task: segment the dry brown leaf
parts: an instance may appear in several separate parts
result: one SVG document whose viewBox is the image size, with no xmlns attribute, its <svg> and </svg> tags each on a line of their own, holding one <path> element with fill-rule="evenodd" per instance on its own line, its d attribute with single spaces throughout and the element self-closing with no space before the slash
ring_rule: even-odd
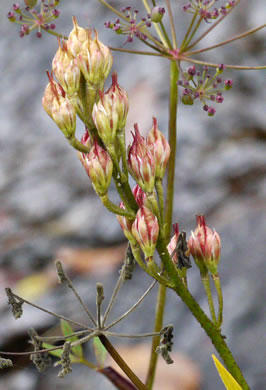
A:
<svg viewBox="0 0 266 390">
<path fill-rule="evenodd" d="M 200 372 L 198 367 L 192 360 L 180 353 L 174 352 L 170 354 L 175 363 L 168 366 L 160 356 L 158 362 L 157 371 L 154 390 L 197 390 L 200 388 L 201 378 Z M 145 381 L 150 354 L 150 344 L 138 344 L 140 345 L 126 347 L 124 346 L 115 346 L 123 358 L 132 370 L 139 376 L 142 381 Z M 109 357 L 107 363 L 111 365 L 121 373 L 122 373 L 120 369 L 113 360 Z"/>
<path fill-rule="evenodd" d="M 127 245 L 123 243 L 122 245 L 105 248 L 77 249 L 70 248 L 66 247 L 59 249 L 56 254 L 56 258 L 60 260 L 62 264 L 75 272 L 81 273 L 88 272 L 96 274 L 100 274 L 107 273 L 113 270 L 117 265 L 121 264 L 124 259 L 126 249 Z"/>
</svg>

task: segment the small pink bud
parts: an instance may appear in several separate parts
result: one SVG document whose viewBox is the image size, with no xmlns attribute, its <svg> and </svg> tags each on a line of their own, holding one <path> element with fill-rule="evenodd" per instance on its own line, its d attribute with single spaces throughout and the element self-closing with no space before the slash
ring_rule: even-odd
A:
<svg viewBox="0 0 266 390">
<path fill-rule="evenodd" d="M 87 127 L 81 139 L 81 143 L 89 149 L 91 149 L 93 146 L 93 140 L 89 132 L 88 131 Z"/>
<path fill-rule="evenodd" d="M 136 244 L 136 241 L 131 231 L 133 223 L 133 221 L 123 216 L 117 215 L 117 219 L 125 236 L 130 242 L 132 245 Z M 120 208 L 125 209 L 123 202 L 120 203 Z"/>
<path fill-rule="evenodd" d="M 156 6 L 152 8 L 150 16 L 151 20 L 153 23 L 157 23 L 161 22 L 162 19 L 164 15 L 165 11 L 166 10 L 162 7 Z"/>
<path fill-rule="evenodd" d="M 147 208 L 149 203 L 147 197 L 145 193 L 138 184 L 133 188 L 133 191 L 132 191 L 136 201 L 139 207 L 146 206 Z"/>
<path fill-rule="evenodd" d="M 106 146 L 114 143 L 115 138 L 118 130 L 124 130 L 128 111 L 128 100 L 126 91 L 119 86 L 117 82 L 117 74 L 113 72 L 112 79 L 112 84 L 105 94 L 100 93 L 100 98 L 99 102 L 94 104 L 93 110 L 92 114 L 93 120 L 98 131 L 99 135 Z"/>
<path fill-rule="evenodd" d="M 113 168 L 113 164 L 111 159 L 108 153 L 102 148 L 98 144 L 96 140 L 95 140 L 94 144 L 91 150 L 88 154 L 79 153 L 79 157 L 81 162 L 85 169 L 92 182 L 92 184 L 96 192 L 100 197 L 106 194 L 108 190 L 111 181 Z"/>
<path fill-rule="evenodd" d="M 170 155 L 170 147 L 165 137 L 159 130 L 157 126 L 157 119 L 153 117 L 153 128 L 149 133 L 147 139 L 147 143 L 148 147 L 154 158 L 155 168 L 155 177 L 162 179 L 164 175 L 165 171 Z"/>
<path fill-rule="evenodd" d="M 156 217 L 151 211 L 151 210 L 144 206 L 139 209 L 136 215 L 136 218 L 132 226 L 132 233 L 135 238 L 139 244 L 146 258 L 152 257 L 154 253 L 158 237 L 159 231 L 159 226 L 158 221 Z"/>
<path fill-rule="evenodd" d="M 66 138 L 71 138 L 75 134 L 76 126 L 76 114 L 75 110 L 73 106 L 67 98 L 64 91 L 60 85 L 53 80 L 53 76 L 47 72 L 49 82 L 45 90 L 42 102 L 43 107 L 47 113 L 54 121 L 63 133 Z"/>
<path fill-rule="evenodd" d="M 103 83 L 108 76 L 111 69 L 113 60 L 112 55 L 108 47 L 98 40 L 98 35 L 95 30 L 95 38 L 91 40 L 91 36 L 89 34 L 89 39 L 83 43 L 77 56 L 77 61 L 78 65 L 86 80 L 95 85 L 98 85 L 99 83 Z"/>
<path fill-rule="evenodd" d="M 75 57 L 80 53 L 82 45 L 85 43 L 83 42 L 88 42 L 88 30 L 87 30 L 83 28 L 78 25 L 76 17 L 73 17 L 73 23 L 74 27 L 72 31 L 70 33 L 67 42 L 67 49 L 70 54 L 74 57 Z"/>
<path fill-rule="evenodd" d="M 52 68 L 54 73 L 67 95 L 71 96 L 79 90 L 80 78 L 80 70 L 77 64 L 77 60 L 70 57 L 67 51 L 67 44 L 63 40 L 61 46 L 59 40 L 59 47 L 53 60 L 52 64 Z"/>
<path fill-rule="evenodd" d="M 132 133 L 134 139 L 132 144 L 128 150 L 128 165 L 130 173 L 139 185 L 145 192 L 152 193 L 154 187 L 155 177 L 155 164 L 154 159 L 150 151 L 144 138 L 140 135 L 137 124 L 134 125 L 135 134 Z"/>
<path fill-rule="evenodd" d="M 179 228 L 177 223 L 175 224 L 173 224 L 174 232 L 174 234 L 169 243 L 167 247 L 170 257 L 173 253 L 176 249 L 177 244 L 179 235 Z M 176 264 L 178 263 L 177 254 L 178 253 L 175 253 L 172 258 L 173 262 Z"/>
<path fill-rule="evenodd" d="M 220 260 L 221 242 L 220 238 L 217 232 L 211 229 L 206 225 L 204 216 L 196 216 L 197 223 L 197 227 L 193 233 L 192 231 L 188 244 L 191 253 L 194 259 L 202 274 L 206 274 L 207 270 L 213 274 L 218 274 L 218 265 Z"/>
</svg>

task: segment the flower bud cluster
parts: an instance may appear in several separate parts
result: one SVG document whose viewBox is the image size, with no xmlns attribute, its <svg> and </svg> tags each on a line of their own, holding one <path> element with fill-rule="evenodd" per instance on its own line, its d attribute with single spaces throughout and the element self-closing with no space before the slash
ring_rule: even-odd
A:
<svg viewBox="0 0 266 390">
<path fill-rule="evenodd" d="M 233 84 L 232 80 L 228 79 L 223 82 L 222 78 L 219 76 L 224 72 L 225 67 L 222 63 L 216 70 L 215 75 L 210 75 L 208 66 L 203 66 L 201 71 L 196 70 L 195 64 L 188 68 L 186 72 L 183 73 L 183 79 L 178 81 L 178 85 L 184 88 L 182 94 L 181 101 L 186 105 L 193 105 L 195 100 L 199 99 L 203 106 L 203 110 L 207 112 L 208 116 L 213 116 L 216 112 L 215 107 L 207 104 L 208 101 L 219 104 L 223 102 L 224 98 L 222 92 L 231 89 Z"/>
<path fill-rule="evenodd" d="M 105 24 L 106 28 L 111 29 L 120 35 L 127 35 L 126 42 L 132 42 L 135 36 L 136 37 L 142 40 L 146 40 L 147 38 L 146 34 L 141 31 L 142 29 L 147 27 L 150 28 L 153 22 L 155 23 L 160 22 L 166 10 L 162 7 L 154 7 L 151 11 L 151 13 L 141 18 L 138 22 L 137 17 L 140 11 L 136 9 L 132 12 L 132 7 L 128 6 L 122 8 L 121 11 L 126 17 L 127 21 L 118 19 L 114 22 L 107 21 Z"/>
<path fill-rule="evenodd" d="M 153 118 L 153 126 L 146 139 L 141 136 L 137 124 L 134 125 L 133 143 L 128 150 L 128 167 L 131 174 L 143 191 L 150 194 L 154 188 L 156 178 L 161 179 L 163 178 L 170 154 L 170 147 L 166 139 L 157 127 L 157 122 L 156 118 Z"/>
<path fill-rule="evenodd" d="M 55 0 L 52 2 L 41 2 L 40 8 L 35 8 L 38 0 L 24 0 L 25 5 L 26 7 L 21 8 L 19 4 L 15 3 L 13 6 L 12 11 L 8 12 L 7 16 L 10 21 L 21 25 L 19 34 L 21 38 L 25 36 L 25 35 L 29 35 L 32 31 L 37 30 L 36 35 L 38 38 L 42 38 L 42 31 L 54 30 L 57 26 L 52 22 L 59 17 L 60 11 L 56 8 L 59 4 L 60 0 Z"/>
<path fill-rule="evenodd" d="M 53 72 L 59 82 L 49 79 L 49 83 L 45 91 L 43 101 L 43 106 L 46 111 L 58 125 L 63 132 L 61 121 L 54 119 L 58 116 L 65 116 L 60 112 L 63 106 L 68 112 L 66 120 L 72 118 L 73 125 L 75 122 L 74 118 L 78 114 L 88 128 L 95 128 L 92 118 L 92 112 L 93 106 L 98 98 L 98 90 L 102 88 L 105 80 L 108 76 L 112 65 L 112 56 L 108 47 L 102 44 L 99 40 L 96 31 L 93 39 L 92 32 L 79 26 L 75 18 L 73 18 L 74 29 L 70 32 L 67 42 L 59 40 L 59 46 L 52 62 L 52 66 Z M 71 129 L 71 134 L 64 134 L 68 137 L 75 134 L 75 129 Z"/>
<path fill-rule="evenodd" d="M 223 16 L 227 14 L 228 10 L 235 6 L 236 2 L 235 0 L 230 0 L 224 5 L 219 8 L 213 7 L 215 1 L 211 0 L 189 0 L 189 3 L 183 6 L 183 10 L 186 12 L 191 13 L 198 15 L 202 18 L 207 22 L 212 19 L 216 19 L 220 16 Z"/>
</svg>

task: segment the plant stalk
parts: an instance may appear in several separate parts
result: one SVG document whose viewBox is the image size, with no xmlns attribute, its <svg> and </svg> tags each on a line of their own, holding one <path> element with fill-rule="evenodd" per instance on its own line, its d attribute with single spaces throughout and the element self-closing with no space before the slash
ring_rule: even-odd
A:
<svg viewBox="0 0 266 390">
<path fill-rule="evenodd" d="M 166 227 L 165 228 L 165 234 L 167 241 L 169 241 L 171 229 L 173 209 L 174 187 L 175 169 L 176 147 L 176 133 L 177 115 L 178 93 L 177 80 L 178 82 L 179 72 L 175 61 L 171 61 L 170 68 L 170 84 L 169 107 L 169 121 L 168 140 L 171 150 L 170 156 L 168 164 L 167 185 L 165 220 Z M 166 299 L 166 287 L 160 284 L 158 292 L 156 310 L 155 319 L 154 332 L 158 332 L 162 329 L 163 323 L 164 311 Z M 153 383 L 154 383 L 156 367 L 158 358 L 158 354 L 156 353 L 156 349 L 159 344 L 159 338 L 154 336 L 153 340 L 149 365 L 148 372 L 146 380 L 146 384 L 149 390 L 152 389 Z"/>
<path fill-rule="evenodd" d="M 111 343 L 107 338 L 106 336 L 100 334 L 99 338 L 101 342 L 111 356 L 123 371 L 136 387 L 140 390 L 147 390 L 147 388 L 135 374 L 130 368 L 127 364 L 122 358 L 114 347 Z"/>
</svg>

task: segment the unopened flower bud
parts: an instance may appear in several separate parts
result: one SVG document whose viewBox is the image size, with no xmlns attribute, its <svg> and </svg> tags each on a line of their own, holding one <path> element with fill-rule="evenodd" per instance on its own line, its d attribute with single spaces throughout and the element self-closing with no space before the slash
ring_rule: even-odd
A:
<svg viewBox="0 0 266 390">
<path fill-rule="evenodd" d="M 192 98 L 191 94 L 183 94 L 181 100 L 184 105 L 193 105 L 194 103 L 193 96 Z"/>
<path fill-rule="evenodd" d="M 48 114 L 54 121 L 63 133 L 67 138 L 71 138 L 71 136 L 75 134 L 76 126 L 76 113 L 74 108 L 70 102 L 65 95 L 64 91 L 60 85 L 54 81 L 52 75 L 48 73 L 49 82 L 45 90 L 42 102 L 43 107 Z"/>
<path fill-rule="evenodd" d="M 81 143 L 89 149 L 91 149 L 93 146 L 93 140 L 89 132 L 88 131 L 87 127 L 82 137 L 81 138 Z"/>
<path fill-rule="evenodd" d="M 147 139 L 147 144 L 149 149 L 153 156 L 155 165 L 155 177 L 162 179 L 164 175 L 165 171 L 170 155 L 170 147 L 168 142 L 164 136 L 159 130 L 157 126 L 157 119 L 153 117 L 153 128 L 149 133 Z"/>
<path fill-rule="evenodd" d="M 144 206 L 139 209 L 136 215 L 136 218 L 132 226 L 132 233 L 135 238 L 139 244 L 146 258 L 152 257 L 155 250 L 159 232 L 159 226 L 158 221 L 155 215 L 151 211 L 151 210 Z"/>
<path fill-rule="evenodd" d="M 145 206 L 148 207 L 149 203 L 149 202 L 145 193 L 138 184 L 133 188 L 133 191 L 132 191 L 136 201 L 139 207 Z"/>
<path fill-rule="evenodd" d="M 132 228 L 133 222 L 134 221 L 130 220 L 124 216 L 116 215 L 117 219 L 125 236 L 130 242 L 133 246 L 134 245 L 136 244 L 136 240 L 133 235 L 131 230 Z M 119 208 L 125 209 L 123 202 L 121 202 L 119 206 L 121 207 Z"/>
<path fill-rule="evenodd" d="M 224 86 L 225 90 L 230 90 L 232 88 L 233 82 L 231 79 L 227 79 L 229 80 L 225 80 L 225 88 Z"/>
<path fill-rule="evenodd" d="M 208 270 L 212 274 L 216 275 L 218 272 L 218 265 L 220 260 L 221 242 L 220 238 L 217 232 L 209 228 L 206 224 L 204 216 L 197 216 L 197 227 L 194 232 L 191 232 L 191 236 L 188 242 L 188 246 L 193 257 L 202 275 L 206 274 Z"/>
<path fill-rule="evenodd" d="M 137 124 L 134 124 L 135 134 L 132 133 L 134 139 L 132 144 L 129 148 L 128 153 L 128 165 L 130 173 L 139 185 L 145 192 L 152 193 L 154 187 L 155 177 L 155 166 L 154 159 L 150 151 L 144 138 L 140 135 Z"/>
<path fill-rule="evenodd" d="M 156 6 L 152 8 L 150 16 L 152 22 L 157 23 L 161 22 L 162 19 L 164 15 L 165 11 L 166 10 L 162 7 Z"/>
<path fill-rule="evenodd" d="M 88 30 L 83 28 L 78 25 L 76 17 L 73 17 L 73 23 L 74 27 L 72 31 L 70 33 L 67 42 L 67 49 L 70 54 L 74 57 L 75 57 L 80 53 L 82 45 L 85 43 L 83 42 L 88 42 Z"/>
<path fill-rule="evenodd" d="M 25 5 L 31 8 L 35 7 L 37 3 L 38 0 L 24 0 Z"/>
<path fill-rule="evenodd" d="M 77 57 L 77 61 L 78 65 L 86 80 L 95 85 L 98 85 L 99 83 L 103 83 L 108 76 L 112 66 L 112 55 L 108 47 L 98 40 L 98 35 L 95 30 L 95 35 L 94 39 L 91 39 L 91 32 L 89 32 L 89 40 L 84 42 Z"/>
<path fill-rule="evenodd" d="M 105 94 L 100 93 L 100 98 L 99 102 L 94 104 L 93 110 L 92 114 L 93 120 L 98 131 L 99 135 L 106 146 L 114 143 L 116 135 L 118 130 L 123 130 L 125 127 L 128 110 L 128 100 L 126 91 L 119 86 L 117 82 L 117 74 L 113 72 L 112 79 L 112 84 Z"/>
<path fill-rule="evenodd" d="M 68 96 L 72 96 L 76 92 L 78 91 L 80 82 L 80 70 L 77 64 L 77 60 L 70 58 L 67 49 L 67 44 L 63 41 L 61 47 L 59 41 L 59 47 L 54 58 L 52 63 L 52 67 L 53 71 L 59 82 Z"/>
<path fill-rule="evenodd" d="M 79 156 L 80 160 L 92 182 L 92 184 L 96 192 L 100 197 L 106 194 L 108 190 L 111 181 L 113 168 L 113 164 L 111 159 L 108 153 L 102 148 L 98 144 L 96 140 L 91 150 L 88 154 L 84 154 L 80 153 Z"/>
</svg>

